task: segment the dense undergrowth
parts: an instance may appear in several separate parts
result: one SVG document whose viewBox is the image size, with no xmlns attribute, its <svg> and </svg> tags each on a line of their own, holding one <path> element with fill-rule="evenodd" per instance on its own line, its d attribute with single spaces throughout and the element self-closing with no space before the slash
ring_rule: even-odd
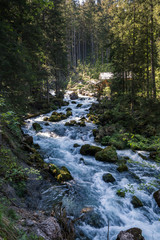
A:
<svg viewBox="0 0 160 240">
<path fill-rule="evenodd" d="M 89 119 L 98 125 L 98 129 L 92 130 L 96 141 L 101 142 L 102 145 L 112 145 L 119 149 L 123 149 L 130 148 L 134 150 L 140 150 L 153 151 L 152 156 L 156 161 L 160 161 L 160 153 L 159 155 L 160 148 L 159 144 L 160 136 L 160 102 L 158 101 L 147 100 L 140 97 L 136 100 L 134 107 L 134 111 L 131 110 L 131 102 L 128 96 L 119 97 L 115 96 L 110 100 L 104 98 L 97 104 L 93 104 L 89 114 L 88 115 Z"/>
</svg>

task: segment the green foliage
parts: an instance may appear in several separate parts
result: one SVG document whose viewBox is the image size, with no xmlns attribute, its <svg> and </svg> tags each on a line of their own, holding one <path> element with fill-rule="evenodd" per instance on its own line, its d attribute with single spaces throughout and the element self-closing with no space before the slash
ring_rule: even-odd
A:
<svg viewBox="0 0 160 240">
<path fill-rule="evenodd" d="M 2 124 L 7 125 L 7 127 L 9 127 L 13 134 L 18 137 L 20 138 L 22 135 L 20 127 L 19 119 L 15 113 L 16 112 L 10 111 L 8 111 L 4 113 L 1 113 L 1 120 Z"/>
</svg>

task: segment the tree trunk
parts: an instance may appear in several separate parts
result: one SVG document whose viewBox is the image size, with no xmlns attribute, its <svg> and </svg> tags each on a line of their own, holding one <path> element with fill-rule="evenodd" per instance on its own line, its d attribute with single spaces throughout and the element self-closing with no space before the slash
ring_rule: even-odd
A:
<svg viewBox="0 0 160 240">
<path fill-rule="evenodd" d="M 147 98 L 149 98 L 149 39 L 148 24 L 148 16 L 147 18 Z"/>
<path fill-rule="evenodd" d="M 153 94 L 153 98 L 156 99 L 156 90 L 155 75 L 155 69 L 154 54 L 154 37 L 153 30 L 154 26 L 153 17 L 153 0 L 151 0 L 151 6 L 150 4 L 151 8 L 151 68 L 152 82 Z"/>
</svg>

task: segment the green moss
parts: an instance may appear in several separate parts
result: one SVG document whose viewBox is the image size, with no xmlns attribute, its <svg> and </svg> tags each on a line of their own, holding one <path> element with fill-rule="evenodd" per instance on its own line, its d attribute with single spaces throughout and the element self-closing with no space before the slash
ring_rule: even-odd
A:
<svg viewBox="0 0 160 240">
<path fill-rule="evenodd" d="M 77 125 L 77 122 L 74 120 L 69 121 L 71 122 L 67 122 L 66 121 L 65 126 L 73 126 Z"/>
<path fill-rule="evenodd" d="M 71 111 L 67 111 L 66 115 L 67 117 L 72 116 L 72 112 Z"/>
<path fill-rule="evenodd" d="M 125 191 L 121 190 L 120 188 L 119 191 L 118 189 L 116 193 L 119 197 L 123 197 L 124 199 L 125 195 Z"/>
<path fill-rule="evenodd" d="M 57 180 L 57 181 L 61 183 L 62 182 L 72 180 L 73 178 L 71 175 L 71 174 L 67 168 L 65 167 L 64 166 L 59 169 L 56 165 L 52 164 L 50 164 L 49 167 L 49 171 Z"/>
<path fill-rule="evenodd" d="M 79 108 L 83 105 L 81 104 L 77 104 L 77 106 L 75 107 Z"/>
<path fill-rule="evenodd" d="M 120 164 L 120 166 L 116 169 L 120 172 L 128 171 L 128 169 L 127 165 L 123 163 L 124 164 Z"/>
<path fill-rule="evenodd" d="M 92 146 L 88 144 L 86 144 L 82 146 L 80 150 L 80 152 L 82 155 L 86 155 L 95 156 L 96 153 L 102 150 L 102 148 L 96 146 Z"/>
<path fill-rule="evenodd" d="M 113 163 L 115 163 L 119 160 L 118 159 L 116 151 L 116 148 L 112 146 L 109 146 L 104 149 L 96 153 L 95 156 L 96 160 L 101 161 Z"/>
<path fill-rule="evenodd" d="M 124 134 L 120 134 L 116 133 L 111 136 L 104 136 L 102 139 L 101 144 L 105 146 L 109 145 L 113 145 L 115 147 L 120 150 L 124 149 L 128 147 L 127 142 L 124 136 Z"/>
<path fill-rule="evenodd" d="M 61 113 L 53 112 L 51 116 L 49 117 L 48 121 L 55 122 L 57 122 L 63 120 L 67 118 L 67 117 L 68 116 L 63 113 Z"/>
<path fill-rule="evenodd" d="M 39 131 L 42 130 L 42 128 L 39 123 L 33 123 L 32 125 L 34 130 L 36 130 L 37 133 Z"/>
<path fill-rule="evenodd" d="M 82 127 L 85 127 L 86 125 L 84 120 L 80 120 L 82 121 L 78 122 L 78 125 Z"/>
</svg>

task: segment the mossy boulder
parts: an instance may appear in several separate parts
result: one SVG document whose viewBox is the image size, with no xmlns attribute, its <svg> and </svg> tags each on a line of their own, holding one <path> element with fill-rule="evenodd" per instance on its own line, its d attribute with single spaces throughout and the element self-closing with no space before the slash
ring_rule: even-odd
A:
<svg viewBox="0 0 160 240">
<path fill-rule="evenodd" d="M 160 190 L 159 190 L 155 192 L 154 192 L 153 196 L 155 200 L 159 207 L 160 207 Z"/>
<path fill-rule="evenodd" d="M 121 163 L 117 169 L 119 172 L 129 171 L 128 170 L 128 168 L 126 164 L 122 163 L 122 165 Z"/>
<path fill-rule="evenodd" d="M 111 173 L 107 173 L 105 174 L 104 174 L 102 178 L 103 178 L 103 181 L 108 183 L 109 182 L 113 183 L 114 181 L 115 183 L 115 178 L 113 177 Z"/>
<path fill-rule="evenodd" d="M 102 148 L 96 146 L 92 146 L 88 144 L 86 144 L 82 146 L 80 150 L 80 152 L 82 155 L 86 155 L 95 156 L 96 153 L 102 150 Z"/>
<path fill-rule="evenodd" d="M 32 124 L 34 130 L 37 132 L 41 130 L 42 130 L 42 128 L 39 123 L 36 123 L 36 122 Z"/>
<path fill-rule="evenodd" d="M 80 145 L 76 143 L 72 146 L 75 148 L 80 147 Z"/>
<path fill-rule="evenodd" d="M 44 116 L 43 121 L 48 121 L 49 119 L 49 117 L 45 117 Z"/>
<path fill-rule="evenodd" d="M 135 196 L 133 196 L 131 202 L 133 204 L 134 208 L 138 208 L 143 206 L 143 204 L 140 199 Z"/>
<path fill-rule="evenodd" d="M 121 190 L 120 188 L 119 191 L 118 189 L 116 193 L 119 197 L 123 197 L 124 199 L 125 195 L 125 191 Z"/>
<path fill-rule="evenodd" d="M 96 160 L 106 162 L 112 163 L 116 163 L 118 160 L 117 154 L 116 152 L 116 148 L 112 146 L 110 146 L 106 147 L 106 148 L 102 150 L 97 152 L 95 155 Z"/>
<path fill-rule="evenodd" d="M 67 117 L 72 116 L 72 111 L 67 111 L 66 115 Z"/>
<path fill-rule="evenodd" d="M 65 110 L 68 111 L 72 111 L 72 108 L 69 107 Z"/>
<path fill-rule="evenodd" d="M 79 108 L 83 105 L 81 104 L 77 104 L 77 106 L 75 107 Z"/>
<path fill-rule="evenodd" d="M 74 120 L 69 121 L 71 122 L 67 122 L 66 121 L 65 126 L 73 126 L 77 125 L 77 122 Z"/>
<path fill-rule="evenodd" d="M 79 122 L 78 121 L 78 125 L 82 127 L 85 127 L 86 125 L 84 120 L 83 120 Z"/>
<path fill-rule="evenodd" d="M 65 167 L 64 166 L 59 169 L 56 165 L 52 164 L 50 164 L 49 167 L 49 171 L 57 180 L 57 181 L 61 183 L 62 182 L 72 180 L 73 178 L 71 175 L 71 174 L 67 168 Z"/>
<path fill-rule="evenodd" d="M 57 122 L 65 119 L 68 117 L 63 113 L 61 113 L 53 112 L 51 116 L 49 117 L 48 121 L 53 122 Z"/>
<path fill-rule="evenodd" d="M 142 235 L 142 230 L 138 228 L 132 228 L 130 229 L 129 229 L 125 231 L 121 231 L 118 235 L 116 240 L 145 240 L 143 236 Z"/>
</svg>

